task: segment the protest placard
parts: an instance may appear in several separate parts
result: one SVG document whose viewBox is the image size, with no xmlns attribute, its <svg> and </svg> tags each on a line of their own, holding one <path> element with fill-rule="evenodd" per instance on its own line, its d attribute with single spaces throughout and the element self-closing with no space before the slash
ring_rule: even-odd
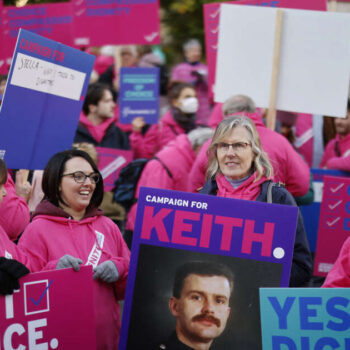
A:
<svg viewBox="0 0 350 350">
<path fill-rule="evenodd" d="M 277 109 L 296 112 L 345 117 L 348 96 L 350 68 L 350 44 L 348 38 L 350 34 L 350 15 L 343 13 L 331 13 L 319 11 L 310 11 L 283 9 L 283 24 L 279 66 L 277 97 L 276 103 L 273 107 Z M 275 26 L 277 13 L 280 9 L 265 7 L 221 4 L 219 41 L 217 62 L 215 100 L 221 103 L 234 94 L 242 94 L 250 96 L 259 107 L 269 107 L 275 43 Z"/>
<path fill-rule="evenodd" d="M 171 298 L 176 270 L 184 263 L 191 264 L 195 261 L 218 263 L 229 269 L 234 276 L 233 289 L 231 301 L 231 316 L 228 321 L 222 316 L 220 323 L 226 330 L 214 340 L 217 349 L 259 349 L 261 343 L 258 298 L 258 286 L 288 286 L 293 250 L 297 212 L 295 207 L 216 197 L 212 196 L 141 187 L 139 196 L 136 223 L 134 233 L 131 258 L 119 349 L 157 348 L 175 330 L 175 317 L 171 314 L 168 305 Z"/>
<path fill-rule="evenodd" d="M 104 191 L 112 191 L 114 187 L 114 184 L 119 175 L 120 170 L 128 164 L 133 159 L 133 155 L 132 151 L 130 151 L 115 149 L 99 147 L 95 147 L 98 153 L 98 167 L 101 173 L 104 183 Z"/>
<path fill-rule="evenodd" d="M 80 267 L 79 272 L 68 269 L 57 270 L 30 274 L 20 279 L 20 291 L 15 291 L 12 295 L 0 296 L 0 344 L 0 349 L 57 349 L 74 350 L 78 349 L 95 350 L 96 346 L 95 332 L 92 270 L 91 266 Z"/>
<path fill-rule="evenodd" d="M 119 122 L 122 124 L 130 124 L 134 118 L 141 117 L 145 120 L 146 124 L 155 124 L 158 122 L 159 112 L 159 68 L 138 68 L 121 68 L 120 73 L 120 89 L 118 98 L 120 106 L 120 117 Z"/>
<path fill-rule="evenodd" d="M 9 168 L 38 169 L 43 169 L 51 156 L 56 152 L 71 148 L 80 113 L 94 62 L 94 56 L 88 54 L 24 30 L 20 30 L 0 114 L 0 150 L 6 150 L 5 160 Z"/>
<path fill-rule="evenodd" d="M 303 218 L 304 226 L 306 231 L 310 249 L 311 252 L 315 252 L 316 248 L 317 236 L 319 221 L 322 200 L 323 196 L 324 178 L 326 176 L 339 176 L 337 177 L 346 176 L 350 176 L 350 174 L 340 171 L 336 170 L 320 169 L 316 169 L 312 168 L 311 171 L 313 178 L 314 200 L 312 204 L 300 206 L 301 211 Z"/>
<path fill-rule="evenodd" d="M 121 1 L 101 0 L 72 0 L 74 8 L 74 16 L 75 44 L 84 46 L 112 44 L 122 45 L 123 44 L 131 44 L 148 45 L 160 43 L 159 0 L 125 0 Z"/>
<path fill-rule="evenodd" d="M 314 268 L 314 275 L 319 276 L 325 276 L 330 270 L 339 254 L 341 247 L 346 239 L 350 234 L 350 178 L 340 177 L 324 176 L 324 187 L 319 220 Z"/>
<path fill-rule="evenodd" d="M 210 88 L 210 93 L 213 97 L 213 91 L 215 83 L 217 53 L 219 32 L 220 7 L 222 3 L 203 4 L 204 16 L 205 36 L 206 56 L 208 67 L 208 85 Z M 239 0 L 237 1 L 229 1 L 224 3 L 259 6 L 264 6 L 282 8 L 289 8 L 309 10 L 327 11 L 327 0 L 313 0 L 309 1 L 299 0 Z"/>
<path fill-rule="evenodd" d="M 349 289 L 333 288 L 287 288 L 260 288 L 260 303 L 263 350 L 296 350 L 339 349 L 347 350 L 350 349 L 350 338 L 349 334 L 350 322 L 350 293 Z"/>
</svg>

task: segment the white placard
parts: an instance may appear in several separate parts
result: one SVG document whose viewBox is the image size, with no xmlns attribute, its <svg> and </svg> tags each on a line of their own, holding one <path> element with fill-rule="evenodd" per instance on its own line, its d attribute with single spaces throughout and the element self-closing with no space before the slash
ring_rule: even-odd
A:
<svg viewBox="0 0 350 350">
<path fill-rule="evenodd" d="M 80 100 L 82 90 L 86 75 L 85 73 L 42 60 L 31 56 L 20 53 L 17 53 L 16 60 L 11 81 L 11 84 L 17 86 L 55 95 L 75 100 Z"/>
<path fill-rule="evenodd" d="M 350 74 L 350 15 L 343 13 L 333 13 L 314 11 L 283 9 L 283 25 L 279 76 L 276 108 L 280 110 L 326 115 L 337 117 L 345 117 L 348 94 Z M 276 13 L 277 9 L 265 7 L 222 4 L 221 7 L 215 89 L 215 101 L 222 102 L 236 94 L 244 94 L 250 96 L 259 107 L 267 108 L 269 104 Z"/>
</svg>

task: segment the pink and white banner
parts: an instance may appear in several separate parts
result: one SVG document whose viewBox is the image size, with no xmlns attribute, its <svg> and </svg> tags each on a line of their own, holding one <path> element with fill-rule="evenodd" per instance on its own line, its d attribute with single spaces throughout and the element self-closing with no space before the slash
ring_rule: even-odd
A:
<svg viewBox="0 0 350 350">
<path fill-rule="evenodd" d="M 215 82 L 216 66 L 217 49 L 219 33 L 220 7 L 221 3 L 212 3 L 203 5 L 204 11 L 205 41 L 206 47 L 206 55 L 208 67 L 208 81 L 210 96 L 213 97 L 213 90 Z M 222 3 L 233 4 L 263 6 L 285 8 L 291 8 L 298 9 L 327 11 L 327 0 L 247 0 L 239 0 L 237 1 L 232 1 L 224 2 Z"/>
<path fill-rule="evenodd" d="M 324 181 L 323 197 L 321 205 L 317 243 L 314 267 L 314 275 L 321 276 L 326 276 L 332 267 L 337 257 L 344 242 L 350 234 L 350 178 L 341 177 L 325 176 Z"/>
<path fill-rule="evenodd" d="M 0 296 L 0 349 L 57 349 L 74 350 L 78 349 L 95 350 L 96 346 L 94 316 L 93 288 L 92 267 L 82 267 L 78 273 L 70 269 L 57 270 L 30 274 L 20 279 L 20 290 L 4 297 Z"/>
<path fill-rule="evenodd" d="M 104 191 L 112 191 L 114 187 L 114 184 L 119 175 L 120 170 L 128 164 L 130 163 L 133 158 L 133 152 L 124 150 L 115 149 L 99 147 L 95 147 L 98 153 L 98 161 L 99 169 L 103 178 L 104 184 Z"/>
</svg>

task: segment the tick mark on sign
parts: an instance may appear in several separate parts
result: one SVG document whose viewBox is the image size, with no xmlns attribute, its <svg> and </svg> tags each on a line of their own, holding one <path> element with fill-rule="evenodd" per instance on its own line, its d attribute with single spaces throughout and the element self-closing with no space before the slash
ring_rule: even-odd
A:
<svg viewBox="0 0 350 350">
<path fill-rule="evenodd" d="M 337 217 L 335 220 L 331 221 L 332 222 L 327 221 L 327 225 L 331 227 L 332 226 L 341 219 L 339 218 L 341 217 Z"/>
<path fill-rule="evenodd" d="M 329 204 L 328 206 L 330 210 L 333 210 L 342 203 L 342 200 L 339 200 L 339 201 L 333 204 L 334 205 Z"/>
<path fill-rule="evenodd" d="M 330 187 L 331 192 L 333 192 L 334 193 L 339 191 L 344 185 L 344 183 L 341 184 L 334 188 L 332 187 Z"/>
<path fill-rule="evenodd" d="M 47 292 L 53 281 L 54 280 L 51 280 L 48 285 L 45 289 L 41 296 L 39 297 L 38 301 L 36 301 L 32 298 L 30 298 L 33 303 L 34 303 L 37 307 Z"/>
</svg>

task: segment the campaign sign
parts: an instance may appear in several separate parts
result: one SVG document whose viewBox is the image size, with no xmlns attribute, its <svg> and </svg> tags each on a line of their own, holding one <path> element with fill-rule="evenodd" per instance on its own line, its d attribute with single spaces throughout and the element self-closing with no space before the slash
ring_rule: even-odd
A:
<svg viewBox="0 0 350 350">
<path fill-rule="evenodd" d="M 120 88 L 118 97 L 120 106 L 120 117 L 119 122 L 122 124 L 130 124 L 135 117 L 143 117 L 147 124 L 155 124 L 158 122 L 159 110 L 159 68 L 121 68 L 120 73 Z"/>
<path fill-rule="evenodd" d="M 260 288 L 260 308 L 263 350 L 308 350 L 335 349 L 350 350 L 350 290 L 343 288 Z"/>
<path fill-rule="evenodd" d="M 130 151 L 115 149 L 99 147 L 95 147 L 98 153 L 98 167 L 102 176 L 104 183 L 104 191 L 112 191 L 114 187 L 114 184 L 119 175 L 120 170 L 133 160 L 133 155 L 132 151 Z"/>
<path fill-rule="evenodd" d="M 172 292 L 176 270 L 185 263 L 191 264 L 195 261 L 209 262 L 223 265 L 234 275 L 233 292 L 225 297 L 231 308 L 231 315 L 227 320 L 227 311 L 220 316 L 216 312 L 212 322 L 220 326 L 223 333 L 214 340 L 215 349 L 261 349 L 258 288 L 264 286 L 269 287 L 288 286 L 292 259 L 297 215 L 297 207 L 225 198 L 213 196 L 141 187 L 138 202 L 137 216 L 134 233 L 131 257 L 119 350 L 166 348 L 159 346 L 173 333 L 177 319 L 169 309 L 169 301 L 173 296 Z M 213 294 L 222 292 L 212 291 Z"/>
<path fill-rule="evenodd" d="M 88 54 L 24 30 L 20 30 L 0 114 L 0 150 L 6 150 L 5 160 L 9 168 L 38 169 L 43 169 L 51 156 L 56 152 L 71 148 L 80 113 L 94 62 L 94 56 Z"/>
<path fill-rule="evenodd" d="M 108 0 L 72 0 L 74 8 L 75 24 L 75 44 L 84 46 L 89 45 L 98 45 L 113 44 L 120 45 L 127 44 L 152 45 L 160 43 L 160 39 L 159 0 L 120 0 L 116 1 Z"/>
<path fill-rule="evenodd" d="M 3 53 L 5 55 L 0 57 L 11 58 L 15 47 L 19 29 L 21 28 L 63 43 L 67 45 L 73 45 L 73 7 L 71 2 L 62 2 L 60 3 L 54 3 L 35 5 L 27 5 L 23 7 L 9 6 L 3 5 L 1 14 L 3 25 L 2 33 L 3 37 Z"/>
<path fill-rule="evenodd" d="M 326 276 L 331 269 L 339 254 L 341 247 L 350 234 L 350 178 L 340 177 L 324 176 L 324 188 L 319 221 L 316 252 L 314 267 L 314 275 L 319 276 Z"/>
<path fill-rule="evenodd" d="M 220 9 L 220 3 L 211 3 L 209 4 L 204 4 L 204 19 L 205 33 L 206 55 L 208 66 L 208 82 L 211 94 L 213 94 L 213 89 L 215 82 L 217 50 L 219 31 Z M 263 6 L 283 8 L 290 8 L 310 10 L 314 10 L 327 11 L 327 0 L 310 0 L 306 1 L 302 0 L 239 0 L 237 1 L 229 1 L 224 3 L 238 4 L 245 5 Z"/>
<path fill-rule="evenodd" d="M 311 252 L 315 252 L 316 248 L 317 235 L 321 205 L 323 195 L 324 179 L 325 176 L 350 176 L 350 174 L 337 170 L 320 169 L 312 168 L 311 171 L 313 178 L 314 200 L 312 204 L 308 205 L 304 205 L 300 206 L 301 212 L 303 217 L 304 225 L 307 235 L 309 245 Z"/>
<path fill-rule="evenodd" d="M 68 269 L 57 270 L 30 274 L 20 279 L 20 288 L 11 295 L 0 296 L 0 344 L 0 349 L 63 349 L 68 350 L 83 349 L 96 350 L 96 344 L 95 334 L 92 267 L 81 267 L 79 272 Z"/>
</svg>

